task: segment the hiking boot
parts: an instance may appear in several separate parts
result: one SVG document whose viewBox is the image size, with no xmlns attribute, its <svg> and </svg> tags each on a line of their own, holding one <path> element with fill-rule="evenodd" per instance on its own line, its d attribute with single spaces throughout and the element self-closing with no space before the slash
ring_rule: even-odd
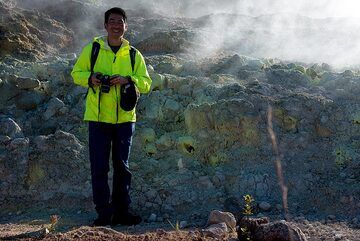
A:
<svg viewBox="0 0 360 241">
<path fill-rule="evenodd" d="M 124 212 L 122 213 L 115 213 L 111 221 L 111 225 L 114 226 L 118 224 L 123 225 L 129 226 L 136 225 L 140 223 L 141 223 L 142 219 L 140 216 L 132 214 L 128 212 Z"/>
<path fill-rule="evenodd" d="M 111 225 L 111 218 L 109 217 L 100 217 L 100 216 L 96 219 L 95 219 L 92 226 L 104 226 Z"/>
</svg>

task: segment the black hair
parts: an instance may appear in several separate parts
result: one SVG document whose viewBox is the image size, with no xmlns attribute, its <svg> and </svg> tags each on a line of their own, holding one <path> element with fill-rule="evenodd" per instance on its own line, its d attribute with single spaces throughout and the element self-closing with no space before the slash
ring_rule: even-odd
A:
<svg viewBox="0 0 360 241">
<path fill-rule="evenodd" d="M 115 7 L 110 9 L 105 12 L 105 23 L 108 23 L 108 21 L 110 14 L 117 14 L 122 15 L 124 22 L 127 22 L 127 18 L 126 13 L 123 9 L 118 7 Z"/>
</svg>

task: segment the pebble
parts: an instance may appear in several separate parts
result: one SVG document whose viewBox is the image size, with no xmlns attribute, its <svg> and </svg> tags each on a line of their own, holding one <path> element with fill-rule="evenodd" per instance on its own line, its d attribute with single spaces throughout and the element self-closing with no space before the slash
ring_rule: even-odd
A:
<svg viewBox="0 0 360 241">
<path fill-rule="evenodd" d="M 187 221 L 181 221 L 179 225 L 180 229 L 186 228 L 188 225 Z"/>
<path fill-rule="evenodd" d="M 259 204 L 259 208 L 264 211 L 269 211 L 271 208 L 271 204 L 267 202 L 264 201 Z"/>
<path fill-rule="evenodd" d="M 355 218 L 353 218 L 351 222 L 354 224 L 357 224 L 359 220 L 358 219 L 356 216 Z"/>
<path fill-rule="evenodd" d="M 338 241 L 342 239 L 343 237 L 343 235 L 341 234 L 337 234 L 339 233 L 335 234 L 334 239 L 335 237 L 335 241 Z"/>
<path fill-rule="evenodd" d="M 148 219 L 149 222 L 156 222 L 157 216 L 156 214 L 152 213 Z"/>
</svg>

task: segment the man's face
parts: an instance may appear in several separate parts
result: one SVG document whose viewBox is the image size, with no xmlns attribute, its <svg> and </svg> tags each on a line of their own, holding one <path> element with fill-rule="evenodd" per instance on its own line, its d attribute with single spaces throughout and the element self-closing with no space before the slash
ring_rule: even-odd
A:
<svg viewBox="0 0 360 241">
<path fill-rule="evenodd" d="M 106 31 L 107 30 L 109 38 L 110 37 L 123 37 L 123 36 L 127 29 L 127 23 L 125 23 L 122 15 L 112 13 L 109 15 L 108 22 L 104 24 L 105 26 Z"/>
</svg>

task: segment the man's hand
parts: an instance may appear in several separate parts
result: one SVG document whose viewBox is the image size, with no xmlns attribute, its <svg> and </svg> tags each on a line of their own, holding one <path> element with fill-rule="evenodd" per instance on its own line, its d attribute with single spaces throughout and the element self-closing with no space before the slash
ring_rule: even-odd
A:
<svg viewBox="0 0 360 241">
<path fill-rule="evenodd" d="M 110 81 L 111 85 L 121 84 L 120 85 L 126 84 L 130 81 L 128 81 L 128 77 L 126 77 L 118 75 L 114 75 L 110 77 L 112 78 L 111 79 Z"/>
<path fill-rule="evenodd" d="M 101 83 L 101 81 L 95 77 L 99 74 L 102 74 L 98 72 L 97 73 L 93 73 L 90 79 L 92 86 L 99 86 Z"/>
</svg>

